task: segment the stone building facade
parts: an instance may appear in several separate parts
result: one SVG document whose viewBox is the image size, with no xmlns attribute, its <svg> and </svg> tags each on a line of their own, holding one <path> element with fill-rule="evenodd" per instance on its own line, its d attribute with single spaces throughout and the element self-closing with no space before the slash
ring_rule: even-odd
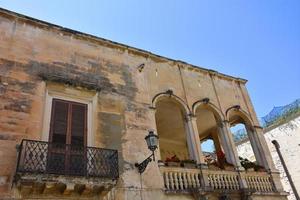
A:
<svg viewBox="0 0 300 200">
<path fill-rule="evenodd" d="M 265 137 L 268 147 L 271 151 L 271 155 L 275 164 L 275 166 L 280 172 L 281 181 L 283 185 L 284 190 L 290 193 L 288 196 L 288 200 L 296 200 L 290 185 L 287 178 L 286 174 L 281 163 L 277 152 L 274 145 L 272 144 L 272 140 L 277 140 L 280 145 L 280 149 L 293 181 L 298 193 L 299 193 L 300 183 L 300 171 L 299 167 L 300 155 L 299 153 L 300 149 L 300 116 L 298 116 L 291 118 L 289 116 L 285 122 L 271 128 L 267 128 L 265 131 Z M 251 146 L 249 141 L 245 141 L 237 146 L 238 154 L 244 157 L 250 158 L 254 156 L 251 150 Z"/>
<path fill-rule="evenodd" d="M 164 199 L 286 199 L 280 180 L 279 174 L 274 165 L 245 85 L 247 80 L 226 75 L 179 61 L 159 56 L 149 52 L 65 28 L 5 10 L 1 8 L 0 13 L 0 198 L 29 199 L 125 199 L 129 200 L 142 199 L 147 200 Z M 265 169 L 261 172 L 245 172 L 241 167 L 230 129 L 235 123 L 245 123 L 257 161 Z M 162 162 L 150 162 L 144 173 L 139 174 L 135 166 L 150 154 L 144 139 L 149 130 L 153 130 L 159 137 L 159 146 L 154 155 Z M 200 143 L 208 138 L 213 138 L 218 156 L 218 162 L 207 164 Z M 188 167 L 170 165 L 175 157 L 187 163 L 195 163 Z"/>
</svg>

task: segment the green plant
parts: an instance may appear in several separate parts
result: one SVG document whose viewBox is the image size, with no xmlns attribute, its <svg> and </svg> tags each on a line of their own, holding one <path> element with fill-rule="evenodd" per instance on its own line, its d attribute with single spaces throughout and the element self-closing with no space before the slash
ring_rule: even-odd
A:
<svg viewBox="0 0 300 200">
<path fill-rule="evenodd" d="M 250 161 L 246 158 L 239 157 L 242 167 L 246 168 L 244 169 L 247 170 L 251 168 L 254 168 L 255 164 L 255 163 Z"/>
<path fill-rule="evenodd" d="M 259 165 L 255 162 L 252 162 L 245 158 L 239 157 L 239 158 L 241 162 L 242 167 L 244 167 L 246 171 L 247 170 L 253 168 L 255 172 L 256 171 L 264 171 L 265 169 L 265 168 Z"/>
</svg>

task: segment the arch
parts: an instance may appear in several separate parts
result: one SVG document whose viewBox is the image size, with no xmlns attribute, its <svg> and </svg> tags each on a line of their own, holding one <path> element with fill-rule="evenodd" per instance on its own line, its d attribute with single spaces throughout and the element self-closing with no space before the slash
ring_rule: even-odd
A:
<svg viewBox="0 0 300 200">
<path fill-rule="evenodd" d="M 249 129 L 253 130 L 254 124 L 250 116 L 247 112 L 242 109 L 241 108 L 239 105 L 229 107 L 226 111 L 226 120 L 229 122 L 236 120 L 236 121 L 241 123 L 241 122 L 245 123 L 245 124 Z M 234 119 L 235 118 L 237 119 Z"/>
<path fill-rule="evenodd" d="M 166 92 L 162 92 L 155 95 L 152 100 L 151 104 L 151 108 L 156 108 L 156 104 L 160 101 L 164 99 L 170 99 L 172 100 L 181 106 L 181 107 L 185 109 L 183 110 L 185 114 L 190 114 L 191 112 L 190 108 L 189 107 L 184 100 L 179 97 L 178 96 L 174 94 L 172 90 L 167 90 Z"/>
<path fill-rule="evenodd" d="M 213 112 L 219 122 L 221 122 L 225 120 L 224 114 L 221 111 L 218 107 L 213 104 L 214 103 L 209 102 L 209 98 L 208 100 L 204 99 L 197 101 L 192 105 L 192 113 L 195 117 L 197 110 L 198 109 L 200 108 L 207 109 Z"/>
<path fill-rule="evenodd" d="M 194 103 L 192 108 L 194 116 L 195 116 L 196 120 L 197 132 L 199 137 L 199 141 L 201 145 L 202 153 L 205 158 L 205 161 L 209 164 L 215 163 L 219 165 L 219 167 L 223 169 L 224 167 L 223 165 L 225 161 L 219 160 L 216 155 L 222 153 L 226 150 L 226 145 L 225 141 L 222 136 L 222 123 L 224 120 L 224 114 L 212 103 L 210 103 L 208 98 L 205 98 Z"/>
<path fill-rule="evenodd" d="M 230 129 L 230 131 L 234 137 L 234 132 L 235 133 L 240 135 L 235 135 L 236 136 L 235 145 L 236 146 L 238 155 L 249 160 L 253 162 L 257 162 L 260 166 L 265 166 L 264 163 L 263 156 L 261 151 L 259 147 L 259 142 L 256 136 L 253 122 L 250 115 L 245 111 L 238 106 L 237 105 L 231 107 L 227 109 L 226 113 L 226 117 L 228 121 Z M 249 141 L 249 145 L 241 145 L 243 140 L 246 144 L 246 142 Z M 235 128 L 237 126 L 238 130 Z M 246 133 L 245 137 L 243 135 Z M 231 128 L 232 126 L 233 130 Z M 247 150 L 244 149 L 247 148 Z"/>
<path fill-rule="evenodd" d="M 178 97 L 172 93 L 165 93 L 160 93 L 154 97 L 152 103 L 152 107 L 155 108 L 155 118 L 157 130 L 157 134 L 160 136 L 159 143 L 159 147 L 161 159 L 167 159 L 172 157 L 176 155 L 180 160 L 189 159 L 193 159 L 194 157 L 191 144 L 190 135 L 187 123 L 187 116 L 190 112 L 188 106 Z"/>
</svg>

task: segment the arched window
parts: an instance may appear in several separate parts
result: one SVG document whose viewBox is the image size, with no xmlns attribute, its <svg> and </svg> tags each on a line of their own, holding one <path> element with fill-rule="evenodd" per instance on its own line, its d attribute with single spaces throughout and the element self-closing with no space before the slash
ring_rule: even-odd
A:
<svg viewBox="0 0 300 200">
<path fill-rule="evenodd" d="M 234 141 L 237 148 L 238 156 L 242 158 L 247 159 L 252 162 L 256 162 L 255 154 L 254 154 L 249 138 L 246 127 L 244 123 L 239 123 L 237 124 L 232 124 L 230 128 L 231 132 L 233 135 Z"/>
<path fill-rule="evenodd" d="M 247 114 L 240 110 L 234 109 L 228 113 L 229 124 L 230 126 L 230 130 L 233 135 L 234 141 L 237 148 L 238 154 L 240 158 L 242 166 L 244 165 L 243 162 L 247 163 L 247 166 L 249 166 L 249 168 L 259 168 L 263 166 L 263 161 L 256 143 L 254 130 L 252 126 L 252 124 Z"/>
<path fill-rule="evenodd" d="M 157 131 L 159 138 L 159 145 L 162 161 L 172 157 L 176 155 L 180 160 L 190 159 L 187 137 L 186 122 L 185 118 L 186 114 L 182 105 L 178 102 L 172 98 L 168 97 L 160 100 L 155 104 L 156 110 L 155 116 L 156 120 Z"/>
<path fill-rule="evenodd" d="M 206 162 L 210 163 L 214 160 L 216 163 L 216 153 L 219 152 L 223 152 L 223 150 L 220 141 L 220 129 L 218 125 L 220 121 L 220 118 L 217 112 L 209 106 L 204 104 L 196 108 L 195 112 L 197 125 L 198 132 L 200 140 L 201 146 L 202 151 L 205 157 Z"/>
</svg>

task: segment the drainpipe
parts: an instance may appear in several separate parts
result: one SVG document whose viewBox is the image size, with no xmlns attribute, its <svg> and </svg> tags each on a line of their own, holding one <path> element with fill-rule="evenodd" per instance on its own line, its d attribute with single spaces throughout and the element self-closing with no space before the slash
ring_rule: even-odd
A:
<svg viewBox="0 0 300 200">
<path fill-rule="evenodd" d="M 286 165 L 280 150 L 280 146 L 278 142 L 276 141 L 278 140 L 272 140 L 272 144 L 273 143 L 275 147 L 279 157 L 282 165 L 286 174 L 291 187 L 294 194 L 296 198 L 296 200 L 300 200 L 299 196 L 296 189 L 292 179 Z"/>
</svg>

